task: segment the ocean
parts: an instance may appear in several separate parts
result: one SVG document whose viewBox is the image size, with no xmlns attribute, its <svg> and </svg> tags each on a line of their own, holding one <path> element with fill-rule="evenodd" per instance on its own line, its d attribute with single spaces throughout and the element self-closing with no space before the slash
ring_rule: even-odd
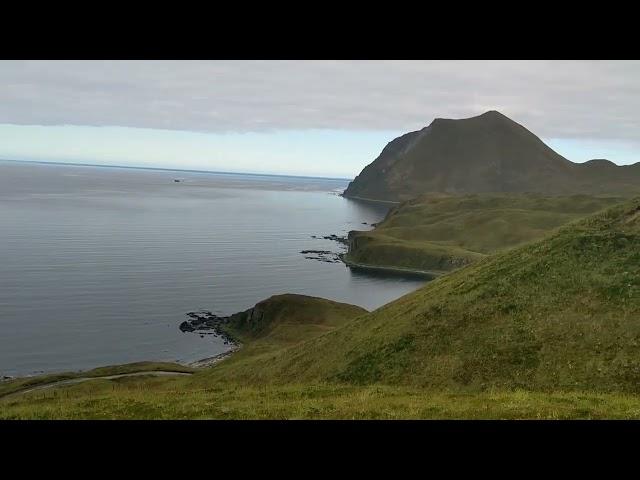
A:
<svg viewBox="0 0 640 480">
<path fill-rule="evenodd" d="M 302 250 L 341 252 L 341 243 L 323 237 L 332 235 L 345 236 L 349 230 L 366 230 L 385 216 L 388 207 L 339 197 L 348 180 L 139 169 L 0 161 L 0 375 L 12 376 L 87 369 L 100 366 L 146 360 L 189 362 L 223 353 L 228 347 L 221 338 L 181 332 L 178 327 L 188 311 L 207 310 L 224 315 L 243 310 L 274 294 L 295 293 L 323 297 L 374 309 L 424 285 L 424 279 L 352 270 L 339 262 L 320 261 Z"/>
</svg>

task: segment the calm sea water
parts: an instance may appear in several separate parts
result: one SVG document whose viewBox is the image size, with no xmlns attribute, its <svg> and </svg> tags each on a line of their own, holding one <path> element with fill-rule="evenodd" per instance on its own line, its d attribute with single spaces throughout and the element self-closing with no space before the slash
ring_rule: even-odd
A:
<svg viewBox="0 0 640 480">
<path fill-rule="evenodd" d="M 300 251 L 308 249 L 340 251 L 337 243 L 310 235 L 346 234 L 349 230 L 371 228 L 361 224 L 380 221 L 387 208 L 337 197 L 348 182 L 337 180 L 32 164 L 0 161 L 0 375 L 17 375 L 93 368 L 103 365 L 144 360 L 192 361 L 221 353 L 227 348 L 220 339 L 179 332 L 178 326 L 189 311 L 204 309 L 224 315 L 243 310 L 274 294 L 290 292 L 324 297 L 373 309 L 420 287 L 424 280 L 351 271 L 343 263 L 325 263 L 304 258 Z"/>
</svg>

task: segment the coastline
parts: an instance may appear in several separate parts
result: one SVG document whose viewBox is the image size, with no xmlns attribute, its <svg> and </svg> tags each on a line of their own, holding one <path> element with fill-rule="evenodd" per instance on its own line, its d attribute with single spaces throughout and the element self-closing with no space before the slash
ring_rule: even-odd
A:
<svg viewBox="0 0 640 480">
<path fill-rule="evenodd" d="M 106 376 L 97 376 L 91 375 L 91 372 L 99 369 L 124 367 L 137 364 L 117 364 L 92 368 L 87 370 L 65 371 L 44 373 L 40 373 L 12 376 L 0 376 L 0 384 L 7 382 L 43 378 L 52 378 L 65 377 L 64 382 L 72 382 L 90 380 L 94 379 L 115 378 L 121 376 L 153 375 L 182 374 L 191 374 L 188 372 L 170 371 L 162 370 L 149 370 L 135 371 L 116 375 Z M 242 344 L 233 344 L 232 348 L 219 354 L 190 362 L 161 362 L 145 361 L 136 363 L 151 363 L 166 364 L 173 363 L 173 365 L 195 369 L 200 369 L 210 367 L 229 357 L 241 348 Z M 57 380 L 50 383 L 48 382 L 36 388 L 50 387 L 52 383 L 58 383 L 62 381 Z M 0 394 L 0 397 L 7 396 Z"/>
<path fill-rule="evenodd" d="M 397 201 L 390 201 L 384 200 L 374 199 L 363 197 L 354 196 L 346 195 L 343 192 L 340 196 L 344 198 L 352 199 L 357 200 L 369 202 L 382 203 L 397 205 L 401 204 L 403 202 Z"/>
<path fill-rule="evenodd" d="M 140 363 L 171 363 L 175 365 L 195 369 L 202 369 L 212 367 L 228 358 L 242 348 L 242 344 L 225 332 L 215 329 L 217 336 L 223 336 L 229 343 L 230 349 L 215 355 L 192 361 L 155 361 L 147 360 Z M 126 366 L 130 364 L 115 364 L 113 365 L 70 371 L 22 374 L 13 376 L 5 375 L 0 375 L 0 383 L 65 375 L 70 375 L 72 381 L 96 379 L 105 377 L 79 376 L 97 369 Z M 337 254 L 338 258 L 349 268 L 376 271 L 381 271 L 403 275 L 424 277 L 431 279 L 445 272 L 426 271 L 401 267 L 383 266 L 364 264 L 350 261 L 345 258 L 345 254 Z M 166 373 L 171 372 L 149 370 L 149 371 L 127 373 L 119 375 L 125 376 L 145 374 Z M 367 199 L 356 197 L 345 197 L 366 201 L 386 203 L 400 203 L 379 200 Z M 336 235 L 323 237 L 344 244 L 343 238 Z M 229 317 L 216 318 L 218 320 Z M 195 327 L 194 332 L 200 329 Z M 48 383 L 44 384 L 52 386 Z"/>
<path fill-rule="evenodd" d="M 198 360 L 185 364 L 185 366 L 196 368 L 203 368 L 210 367 L 220 362 L 226 358 L 230 356 L 241 348 L 242 344 L 234 344 L 230 349 L 226 351 L 216 355 Z"/>
<path fill-rule="evenodd" d="M 428 277 L 431 279 L 435 279 L 437 277 L 446 273 L 445 271 L 430 271 L 393 266 L 384 266 L 367 264 L 363 264 L 351 261 L 342 256 L 342 260 L 347 267 L 365 270 L 375 270 L 401 274 L 407 274 Z"/>
</svg>

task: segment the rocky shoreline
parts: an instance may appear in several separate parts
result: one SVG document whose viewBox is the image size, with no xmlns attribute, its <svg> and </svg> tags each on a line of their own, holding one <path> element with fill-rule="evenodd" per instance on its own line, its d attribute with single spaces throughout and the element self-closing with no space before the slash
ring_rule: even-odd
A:
<svg viewBox="0 0 640 480">
<path fill-rule="evenodd" d="M 188 366 L 198 368 L 211 366 L 221 361 L 236 352 L 241 346 L 228 332 L 226 328 L 233 321 L 250 319 L 261 316 L 257 306 L 246 311 L 226 316 L 220 316 L 206 310 L 190 312 L 186 314 L 188 318 L 179 325 L 179 329 L 184 333 L 198 333 L 203 339 L 205 335 L 211 335 L 222 338 L 225 344 L 230 346 L 229 350 L 216 355 L 189 363 Z M 334 241 L 339 244 L 342 251 L 338 252 L 327 250 L 306 249 L 299 252 L 308 259 L 331 263 L 344 263 L 347 267 L 366 270 L 375 270 L 404 275 L 419 276 L 434 278 L 440 272 L 430 272 L 401 268 L 360 264 L 349 261 L 346 257 L 349 246 L 349 237 L 333 234 L 321 236 L 311 234 L 311 238 Z M 361 223 L 368 226 L 367 222 Z M 372 222 L 370 226 L 376 226 Z"/>
<path fill-rule="evenodd" d="M 320 261 L 327 263 L 341 263 L 341 254 L 335 252 L 323 250 L 304 250 L 299 253 L 305 254 L 305 259 L 315 260 Z"/>
<path fill-rule="evenodd" d="M 183 332 L 187 332 L 191 333 L 195 332 L 199 333 L 202 338 L 205 335 L 213 335 L 217 337 L 221 337 L 226 345 L 230 344 L 235 346 L 236 342 L 222 327 L 230 322 L 232 316 L 218 316 L 209 311 L 201 311 L 199 312 L 190 312 L 186 314 L 189 318 L 189 320 L 184 321 L 179 325 L 179 329 Z"/>
<path fill-rule="evenodd" d="M 338 252 L 327 250 L 302 250 L 300 253 L 304 255 L 306 259 L 321 261 L 327 263 L 340 263 L 344 260 L 342 258 L 348 247 L 348 240 L 346 236 L 339 236 L 335 234 L 321 236 L 311 235 L 311 238 L 328 240 L 336 242 L 340 245 L 342 251 Z"/>
<path fill-rule="evenodd" d="M 237 343 L 234 343 L 231 349 L 211 357 L 206 358 L 202 359 L 192 362 L 186 365 L 195 368 L 203 368 L 212 366 L 218 363 L 231 355 L 241 348 L 241 345 Z"/>
<path fill-rule="evenodd" d="M 202 338 L 206 335 L 211 335 L 222 338 L 225 345 L 229 345 L 230 349 L 214 356 L 205 358 L 186 364 L 188 366 L 196 368 L 200 368 L 209 367 L 221 361 L 231 355 L 242 346 L 224 330 L 223 326 L 228 324 L 231 320 L 233 316 L 218 316 L 209 311 L 198 311 L 185 314 L 190 318 L 182 322 L 179 326 L 180 331 L 184 333 L 198 333 Z"/>
</svg>

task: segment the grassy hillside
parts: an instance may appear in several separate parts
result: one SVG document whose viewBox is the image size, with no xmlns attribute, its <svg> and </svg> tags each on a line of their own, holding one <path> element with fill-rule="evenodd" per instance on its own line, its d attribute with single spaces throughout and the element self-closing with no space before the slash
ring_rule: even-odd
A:
<svg viewBox="0 0 640 480">
<path fill-rule="evenodd" d="M 475 264 L 434 280 L 421 289 L 350 322 L 338 329 L 292 348 L 273 353 L 267 361 L 238 363 L 232 358 L 209 373 L 244 382 L 333 382 L 349 384 L 397 384 L 453 391 L 479 391 L 491 388 L 501 389 L 614 391 L 635 392 L 640 391 L 640 200 L 635 200 L 562 228 L 550 238 L 481 260 Z"/>
<path fill-rule="evenodd" d="M 349 319 L 369 312 L 360 307 L 316 297 L 294 294 L 283 294 L 273 296 L 258 303 L 250 309 L 239 314 L 232 315 L 230 323 L 225 326 L 225 330 L 241 341 L 253 341 L 267 337 L 272 341 L 276 339 L 286 342 L 288 338 L 296 338 L 301 336 L 298 332 L 302 331 L 311 332 L 324 332 L 344 323 Z M 309 333 L 302 336 L 314 336 Z"/>
<path fill-rule="evenodd" d="M 328 300 L 323 298 L 292 294 L 276 295 L 258 303 L 255 307 L 239 315 L 232 316 L 232 320 L 224 329 L 234 338 L 242 343 L 242 348 L 233 355 L 234 363 L 241 364 L 248 359 L 252 362 L 266 361 L 273 352 L 296 345 L 302 342 L 331 331 L 352 319 L 368 313 L 365 309 L 352 305 Z"/>
<path fill-rule="evenodd" d="M 148 372 L 148 373 L 161 372 L 193 373 L 194 369 L 183 365 L 167 362 L 137 362 L 129 364 L 109 366 L 96 368 L 85 372 L 71 372 L 41 375 L 30 377 L 17 378 L 12 380 L 0 382 L 0 398 L 24 390 L 64 381 L 87 377 L 107 377 L 117 375 Z"/>
<path fill-rule="evenodd" d="M 269 385 L 261 386 L 206 382 L 197 374 L 192 378 L 126 378 L 116 381 L 98 380 L 55 390 L 26 394 L 23 398 L 0 400 L 0 419 L 524 419 L 640 419 L 640 396 L 625 394 L 603 394 L 584 392 L 561 392 L 545 393 L 521 391 L 498 391 L 469 394 L 458 392 L 430 391 L 413 387 L 376 385 L 368 386 L 325 384 Z"/>
<path fill-rule="evenodd" d="M 371 231 L 362 232 L 354 231 L 349 234 L 349 252 L 344 259 L 349 263 L 365 265 L 406 268 L 439 273 L 455 269 L 478 260 L 489 254 L 539 239 L 558 227 L 622 201 L 615 197 L 598 197 L 581 195 L 548 197 L 532 194 L 512 194 L 506 195 L 484 194 L 453 196 L 441 194 L 422 195 L 404 203 L 390 211 L 386 218 Z"/>
</svg>

